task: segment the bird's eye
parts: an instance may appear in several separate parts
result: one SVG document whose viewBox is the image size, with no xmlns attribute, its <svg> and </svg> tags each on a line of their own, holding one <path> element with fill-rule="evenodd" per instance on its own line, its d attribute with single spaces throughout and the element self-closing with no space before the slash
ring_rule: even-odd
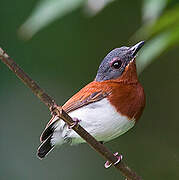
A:
<svg viewBox="0 0 179 180">
<path fill-rule="evenodd" d="M 118 69 L 120 68 L 122 64 L 121 60 L 117 60 L 119 61 L 115 61 L 112 65 L 113 68 Z"/>
</svg>

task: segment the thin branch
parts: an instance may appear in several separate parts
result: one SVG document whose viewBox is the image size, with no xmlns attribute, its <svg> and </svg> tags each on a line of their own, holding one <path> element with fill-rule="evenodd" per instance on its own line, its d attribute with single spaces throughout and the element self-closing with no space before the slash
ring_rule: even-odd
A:
<svg viewBox="0 0 179 180">
<path fill-rule="evenodd" d="M 29 87 L 32 91 L 48 108 L 55 107 L 55 111 L 57 115 L 58 116 L 65 121 L 68 125 L 72 125 L 73 121 L 71 117 L 59 106 L 55 106 L 56 104 L 55 100 L 50 97 L 44 90 L 40 88 L 40 86 L 27 75 L 13 60 L 14 59 L 10 58 L 0 47 L 0 58 L 3 62 L 5 64 L 10 68 L 23 83 Z M 116 156 L 115 156 L 103 145 L 99 142 L 92 136 L 83 128 L 79 125 L 78 126 L 74 126 L 72 129 L 79 135 L 95 150 L 102 156 L 107 160 L 113 164 L 115 168 L 117 168 L 127 179 L 132 180 L 141 180 L 143 179 L 139 176 L 133 171 L 122 161 L 119 163 L 115 165 L 114 164 L 118 160 Z"/>
</svg>

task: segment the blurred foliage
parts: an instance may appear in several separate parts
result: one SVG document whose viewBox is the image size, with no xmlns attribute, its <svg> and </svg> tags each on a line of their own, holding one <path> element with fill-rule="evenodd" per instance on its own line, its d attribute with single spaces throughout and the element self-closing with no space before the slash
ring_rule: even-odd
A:
<svg viewBox="0 0 179 180">
<path fill-rule="evenodd" d="M 140 54 L 137 64 L 139 73 L 149 64 L 166 50 L 172 46 L 177 45 L 179 42 L 179 1 L 169 0 L 143 0 L 142 15 L 143 23 L 141 27 L 137 31 L 133 37 L 137 42 L 140 39 L 147 40 L 147 45 L 143 49 L 143 53 Z M 90 15 L 95 15 L 103 9 L 103 8 L 114 0 L 68 0 L 40 0 L 32 12 L 32 13 L 19 30 L 20 35 L 26 39 L 31 37 L 41 29 L 46 26 L 51 22 L 58 18 L 60 18 L 73 10 L 82 6 L 82 4 L 85 8 L 86 12 Z"/>
<path fill-rule="evenodd" d="M 21 35 L 25 38 L 29 38 L 33 36 L 34 34 L 54 20 L 62 17 L 73 10 L 80 7 L 84 5 L 85 10 L 89 15 L 93 15 L 97 13 L 102 10 L 105 6 L 113 0 L 97 0 L 99 1 L 93 0 L 45 0 L 40 0 L 37 4 L 31 15 L 29 17 L 19 30 Z"/>
<path fill-rule="evenodd" d="M 42 28 L 46 26 L 48 24 L 53 21 L 58 17 L 61 17 L 65 15 L 69 12 L 70 12 L 74 9 L 78 8 L 84 1 L 85 0 L 45 0 L 41 0 L 36 6 L 32 13 L 25 23 L 22 26 L 20 29 L 20 33 L 26 38 L 30 38 L 32 36 Z"/>
<path fill-rule="evenodd" d="M 149 64 L 155 59 L 159 56 L 170 47 L 175 46 L 179 44 L 179 3 L 178 1 L 166 0 L 146 0 L 144 1 L 143 10 L 143 24 L 135 34 L 134 37 L 136 39 L 144 39 L 148 40 L 146 45 L 143 49 L 143 53 L 141 53 L 138 59 L 138 71 L 140 72 Z"/>
</svg>

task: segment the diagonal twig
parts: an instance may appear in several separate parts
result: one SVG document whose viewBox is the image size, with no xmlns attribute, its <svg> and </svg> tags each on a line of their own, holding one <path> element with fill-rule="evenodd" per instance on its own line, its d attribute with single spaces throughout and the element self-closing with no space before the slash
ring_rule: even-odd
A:
<svg viewBox="0 0 179 180">
<path fill-rule="evenodd" d="M 72 125 L 73 121 L 71 117 L 59 106 L 55 106 L 56 104 L 55 100 L 53 99 L 33 80 L 15 63 L 11 57 L 0 48 L 0 58 L 4 64 L 6 64 L 26 86 L 28 86 L 32 91 L 48 108 L 54 107 L 56 108 L 52 111 L 55 111 L 57 115 L 58 116 L 65 121 L 68 125 Z M 107 160 L 113 164 L 116 169 L 117 168 L 128 180 L 141 180 L 143 179 L 139 176 L 132 170 L 122 161 L 119 163 L 115 165 L 114 164 L 118 161 L 117 157 L 113 155 L 113 153 L 108 150 L 104 145 L 99 142 L 92 136 L 83 128 L 79 125 L 78 126 L 74 126 L 72 129 L 79 135 L 95 150 L 102 156 Z"/>
</svg>

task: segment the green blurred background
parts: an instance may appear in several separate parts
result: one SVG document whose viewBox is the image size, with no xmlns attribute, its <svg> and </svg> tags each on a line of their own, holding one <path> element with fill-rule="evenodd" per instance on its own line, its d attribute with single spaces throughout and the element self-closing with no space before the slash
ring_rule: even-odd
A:
<svg viewBox="0 0 179 180">
<path fill-rule="evenodd" d="M 153 49 L 141 50 L 141 55 L 138 59 L 142 61 L 141 57 L 145 58 L 149 55 L 149 64 L 140 75 L 140 80 L 144 87 L 146 94 L 147 102 L 145 110 L 138 124 L 131 130 L 124 135 L 106 144 L 109 149 L 114 152 L 118 151 L 122 153 L 127 164 L 146 180 L 179 180 L 179 124 L 178 111 L 179 89 L 179 53 L 178 40 L 171 43 L 163 49 L 158 51 L 157 57 L 151 58 L 153 52 L 162 45 L 163 41 L 158 44 L 152 42 L 163 33 L 167 32 L 168 27 L 164 27 L 159 32 L 155 32 L 150 37 L 149 35 L 152 30 L 146 31 L 144 26 L 147 26 L 151 22 L 144 18 L 142 19 L 145 1 L 140 0 L 132 1 L 128 0 L 122 1 L 114 1 L 93 17 L 86 16 L 81 7 L 56 20 L 49 25 L 42 29 L 29 40 L 25 41 L 17 35 L 18 29 L 25 21 L 36 5 L 36 0 L 18 0 L 14 1 L 8 0 L 1 0 L 0 11 L 0 44 L 17 63 L 53 97 L 56 99 L 59 104 L 62 104 L 75 93 L 86 84 L 93 80 L 99 65 L 104 56 L 113 48 L 125 45 L 130 46 L 141 40 L 147 40 L 146 47 L 148 43 Z M 40 179 L 47 180 L 51 179 L 56 180 L 67 180 L 71 179 L 88 180 L 94 180 L 101 179 L 105 180 L 114 179 L 124 179 L 116 169 L 112 168 L 106 170 L 103 165 L 105 161 L 99 155 L 86 144 L 75 146 L 66 146 L 57 148 L 45 159 L 41 162 L 36 156 L 36 150 L 39 144 L 39 137 L 42 131 L 50 117 L 49 111 L 22 83 L 4 64 L 0 63 L 0 112 L 1 116 L 0 135 L 0 180 L 23 180 Z M 175 1 L 170 0 L 165 7 L 156 17 L 154 24 L 166 13 L 171 9 L 177 7 L 179 1 Z M 168 20 L 170 21 L 176 15 L 172 15 Z M 153 14 L 152 9 L 149 14 Z M 179 34 L 177 30 L 175 35 Z M 175 22 L 172 27 L 177 24 Z"/>
</svg>

